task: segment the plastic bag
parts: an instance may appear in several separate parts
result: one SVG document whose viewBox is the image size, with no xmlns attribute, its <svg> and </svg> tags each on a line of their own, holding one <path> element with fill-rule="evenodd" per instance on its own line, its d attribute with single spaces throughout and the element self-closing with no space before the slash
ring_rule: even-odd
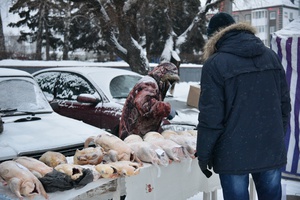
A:
<svg viewBox="0 0 300 200">
<path fill-rule="evenodd" d="M 60 172 L 56 170 L 53 170 L 53 172 L 47 174 L 43 177 L 39 179 L 43 185 L 46 191 L 47 192 L 51 193 L 52 192 L 70 190 L 70 189 L 83 187 L 87 184 L 93 181 L 93 175 L 91 170 L 87 169 L 83 169 L 83 175 L 79 177 L 79 178 L 75 180 L 71 179 L 71 177 L 64 173 Z"/>
</svg>

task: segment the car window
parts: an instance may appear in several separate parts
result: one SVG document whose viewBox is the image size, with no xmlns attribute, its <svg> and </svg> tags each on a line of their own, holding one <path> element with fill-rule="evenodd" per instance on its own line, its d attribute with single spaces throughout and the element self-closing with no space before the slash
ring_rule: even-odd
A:
<svg viewBox="0 0 300 200">
<path fill-rule="evenodd" d="M 131 90 L 134 86 L 141 78 L 140 76 L 130 75 L 121 75 L 112 79 L 112 80 L 110 83 L 110 91 L 114 99 L 115 98 L 127 98 L 128 95 Z"/>
<path fill-rule="evenodd" d="M 47 72 L 39 74 L 34 77 L 37 83 L 38 83 L 44 94 L 48 100 L 49 101 L 53 100 L 54 96 L 54 86 L 60 73 L 58 72 Z"/>
<path fill-rule="evenodd" d="M 31 81 L 28 81 L 24 79 L 9 79 L 11 80 L 6 80 L 0 81 L 0 108 L 3 109 L 15 109 L 25 111 L 38 111 L 46 109 L 50 109 L 50 107 L 39 87 Z"/>
<path fill-rule="evenodd" d="M 61 74 L 55 87 L 56 94 L 56 98 L 60 99 L 75 100 L 76 100 L 78 95 L 81 94 L 89 94 L 93 95 L 95 94 L 95 90 L 93 88 L 84 78 L 79 75 L 71 73 L 61 73 Z"/>
</svg>

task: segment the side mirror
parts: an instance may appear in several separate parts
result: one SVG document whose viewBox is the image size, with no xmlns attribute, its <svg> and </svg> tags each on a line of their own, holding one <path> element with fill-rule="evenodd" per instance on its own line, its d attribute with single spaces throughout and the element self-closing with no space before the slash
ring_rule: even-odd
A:
<svg viewBox="0 0 300 200">
<path fill-rule="evenodd" d="M 84 103 L 97 104 L 101 101 L 100 100 L 94 96 L 90 94 L 81 94 L 77 96 L 77 101 L 81 103 Z"/>
</svg>

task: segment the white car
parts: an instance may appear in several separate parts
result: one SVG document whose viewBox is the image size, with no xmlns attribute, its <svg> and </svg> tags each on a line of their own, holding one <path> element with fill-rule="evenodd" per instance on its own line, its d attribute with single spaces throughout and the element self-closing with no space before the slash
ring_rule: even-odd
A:
<svg viewBox="0 0 300 200">
<path fill-rule="evenodd" d="M 45 152 L 50 150 L 60 152 L 67 156 L 73 156 L 76 149 L 82 149 L 84 141 L 90 136 L 96 136 L 103 132 L 103 130 L 74 119 L 68 118 L 60 115 L 54 112 L 48 102 L 43 93 L 31 74 L 24 71 L 5 68 L 0 68 L 0 117 L 2 121 L 3 130 L 0 134 L 0 162 L 14 158 L 18 156 L 28 156 L 38 158 Z"/>
</svg>

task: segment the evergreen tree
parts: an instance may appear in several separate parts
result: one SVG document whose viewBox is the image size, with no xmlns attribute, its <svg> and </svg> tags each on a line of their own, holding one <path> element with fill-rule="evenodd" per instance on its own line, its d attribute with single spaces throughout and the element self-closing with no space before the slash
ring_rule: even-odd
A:
<svg viewBox="0 0 300 200">
<path fill-rule="evenodd" d="M 29 29 L 26 31 L 21 31 L 20 36 L 18 40 L 19 42 L 24 41 L 32 43 L 36 41 L 36 51 L 35 60 L 42 60 L 42 48 L 45 47 L 46 61 L 50 59 L 49 51 L 50 53 L 50 48 L 55 49 L 59 46 L 64 44 L 60 36 L 56 34 L 57 30 L 60 30 L 60 27 L 63 27 L 64 18 L 61 14 L 61 10 L 65 10 L 65 6 L 60 6 L 64 0 L 33 0 L 29 1 L 25 0 L 17 0 L 8 11 L 18 15 L 22 19 L 15 23 L 10 23 L 9 26 L 14 27 L 26 27 Z"/>
<path fill-rule="evenodd" d="M 5 46 L 5 40 L 3 31 L 3 27 L 1 15 L 1 10 L 0 12 L 0 60 L 7 58 L 7 54 Z"/>
</svg>

